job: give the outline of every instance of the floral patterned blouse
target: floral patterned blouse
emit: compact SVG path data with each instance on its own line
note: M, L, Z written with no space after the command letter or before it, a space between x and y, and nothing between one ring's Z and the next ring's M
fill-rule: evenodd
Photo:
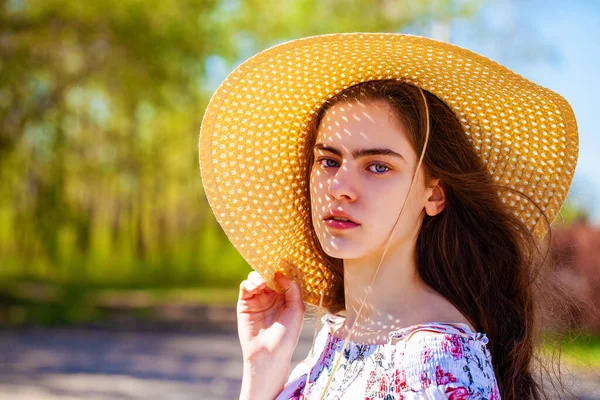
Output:
M324 398L328 400L347 399L383 400L446 399L456 400L469 399L500 399L490 353L486 346L488 340L485 334L473 332L465 323L438 323L434 322L407 327L390 333L388 344L360 344L349 341L337 370ZM315 341L314 351L293 370L283 390L276 400L303 399L320 399L331 373L334 364L343 346L344 340L333 336L334 324L331 314L323 317L323 327L319 332ZM435 334L412 336L419 331L435 332Z

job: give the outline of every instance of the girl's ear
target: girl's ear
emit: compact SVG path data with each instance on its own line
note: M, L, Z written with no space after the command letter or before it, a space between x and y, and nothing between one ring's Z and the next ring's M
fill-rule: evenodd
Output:
M434 179L426 190L428 198L425 205L425 210L428 216L434 216L438 214L443 210L445 206L445 202L446 198L445 193L439 179Z

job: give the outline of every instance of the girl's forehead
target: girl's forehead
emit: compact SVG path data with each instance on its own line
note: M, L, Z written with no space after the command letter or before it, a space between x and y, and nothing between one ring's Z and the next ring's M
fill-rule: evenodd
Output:
M362 102L354 101L345 103L337 103L327 110L323 117L318 129L317 142L332 146L344 146L349 148L366 147L387 147L393 150L403 151L412 150L408 137L408 133L404 125L400 123L391 106L383 101L375 101Z

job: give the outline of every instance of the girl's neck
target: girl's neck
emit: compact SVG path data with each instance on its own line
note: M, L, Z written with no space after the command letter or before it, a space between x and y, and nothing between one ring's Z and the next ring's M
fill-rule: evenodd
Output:
M405 249L399 248L390 250L383 261L373 282L373 277L381 259L380 254L370 258L348 260L344 260L344 280L346 315L345 322L336 336L345 335L354 323L353 334L355 338L381 335L385 336L391 331L426 322L468 322L461 313L444 298L425 284L420 277L417 271L416 257L413 244ZM358 316L361 305L368 292L368 296L362 310Z
M381 254L376 254L372 256L359 259L344 260L344 281L346 316L347 325L351 325L356 319L363 301L368 294L365 304L356 325L365 327L364 321L387 324L395 320L411 319L413 306L411 306L423 291L425 287L417 272L415 252L408 249L390 249L382 262L375 279L373 279L381 258Z

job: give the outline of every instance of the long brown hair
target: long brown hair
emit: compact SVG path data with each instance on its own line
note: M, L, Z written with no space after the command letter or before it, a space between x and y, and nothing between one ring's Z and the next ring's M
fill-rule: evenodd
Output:
M542 245L521 220L503 203L499 194L508 190L527 198L525 194L495 183L452 110L433 94L425 91L426 105L419 88L396 80L386 80L361 83L344 90L325 103L316 115L309 130L307 182L313 162L312 151L321 119L327 110L336 103L355 101L386 101L406 129L412 146L417 154L421 154L425 139L427 108L429 112L430 136L423 163L426 180L439 178L446 197L446 206L442 212L432 217L425 214L417 237L416 252L418 273L426 284L449 300L472 324L478 330L486 333L501 396L507 399L539 399L543 393L534 379L531 367L540 326L538 293L542 281L540 273L547 257ZM335 274L343 278L343 262L325 254L313 234L313 246ZM335 290L334 301L326 307L331 313L344 309L344 292L342 287ZM549 222L542 210L532 201L544 217L551 235Z

